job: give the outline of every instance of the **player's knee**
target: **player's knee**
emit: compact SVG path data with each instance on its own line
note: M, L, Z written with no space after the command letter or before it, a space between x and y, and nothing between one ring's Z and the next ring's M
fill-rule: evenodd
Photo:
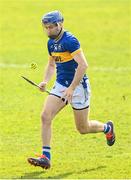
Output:
M78 132L81 134L85 134L89 133L88 128L84 127L77 127Z
M43 111L41 114L41 119L43 124L46 125L50 125L51 123L51 118L50 114L46 111Z

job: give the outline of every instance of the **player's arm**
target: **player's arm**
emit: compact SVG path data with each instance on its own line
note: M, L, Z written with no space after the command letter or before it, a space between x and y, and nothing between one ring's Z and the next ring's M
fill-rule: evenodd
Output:
M83 77L83 76L85 73L88 66L87 61L86 63L86 59L82 51L78 51L80 52L76 54L73 56L73 58L78 64L78 66L75 73L74 78L72 82L69 87L65 90L64 95L67 99L69 103L70 102L72 101L72 96L74 91L76 87L80 82Z
M55 61L53 57L50 57L47 65L45 71L44 75L43 80L39 85L41 91L45 91L45 88L47 84L51 79L55 71Z
M84 55L83 51L80 51L80 52L73 56L73 58L78 64L78 66L76 70L74 78L70 86L73 90L75 89L78 84L79 86L79 84L85 73L88 66L86 59Z
M72 36L72 37L69 38L67 42L66 40L66 47L69 52L70 52L72 57L78 64L74 77L74 78L71 84L64 92L64 96L67 98L68 102L71 102L72 98L73 92L78 84L79 84L84 75L86 70L88 66L86 60L86 59L80 47L80 43L79 42L76 38Z
M53 57L49 57L49 59L48 63L46 67L44 76L43 81L44 82L48 83L52 77L55 71L55 61Z

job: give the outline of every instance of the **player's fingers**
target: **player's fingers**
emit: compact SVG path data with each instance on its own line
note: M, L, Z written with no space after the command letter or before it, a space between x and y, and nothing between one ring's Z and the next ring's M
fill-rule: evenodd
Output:
M40 90L40 91L44 92L46 87L46 85L44 84L39 84L38 86Z
M72 99L72 95L70 93L67 97L68 102L71 103Z
M65 98L66 98L67 94L66 95L66 91L63 91L63 93L62 97Z
M67 105L68 104L67 95L66 89L61 91L59 91L63 93L63 95L61 97L62 101Z
M45 91L45 87L40 87L39 85L39 90L43 92Z
M66 96L61 96L61 100L66 104L68 104L68 100L67 100Z

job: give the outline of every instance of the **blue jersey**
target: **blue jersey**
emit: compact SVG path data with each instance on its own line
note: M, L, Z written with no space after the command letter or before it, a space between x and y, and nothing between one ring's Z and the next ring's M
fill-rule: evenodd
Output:
M74 77L76 69L78 65L78 64L73 58L73 56L81 51L80 45L79 41L75 38L76 37L69 32L65 30L61 38L58 40L49 39L48 44L48 49L49 55L55 59L56 66L57 72L57 76L56 81L62 85L68 87L71 83ZM83 77L86 78L86 76Z

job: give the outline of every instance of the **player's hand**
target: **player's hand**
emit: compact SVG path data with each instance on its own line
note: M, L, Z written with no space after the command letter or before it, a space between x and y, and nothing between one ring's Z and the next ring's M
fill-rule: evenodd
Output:
M40 90L40 91L44 92L46 89L47 82L42 82L38 85Z
M74 90L70 85L64 92L63 98L64 98L69 102L67 103L71 103Z

